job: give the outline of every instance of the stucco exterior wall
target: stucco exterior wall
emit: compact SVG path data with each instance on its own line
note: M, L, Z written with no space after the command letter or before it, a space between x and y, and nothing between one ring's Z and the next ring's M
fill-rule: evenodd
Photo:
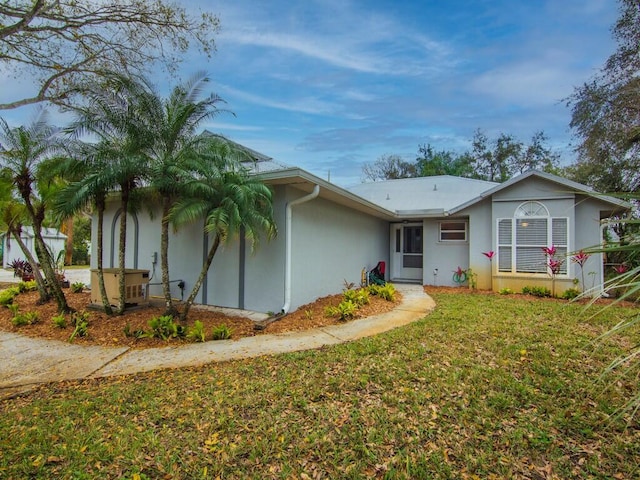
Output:
M12 234L10 238L8 238L8 234L2 237L3 247L3 268L9 268L9 265L16 259L26 260L26 257ZM65 239L61 238L55 238L45 235L44 238L45 243L49 248L53 255L53 260L56 261L59 253L65 249ZM35 241L33 236L24 233L20 235L22 240L33 255L37 259L35 248Z
M319 198L293 208L292 253L292 310L319 297L340 292L344 287L345 280L359 285L362 268L372 269L381 259L389 264L389 226L388 222L362 214L323 199ZM290 188L289 199L303 195Z
M423 222L423 261L424 265L423 272L423 284L427 285L448 286L460 286L452 280L454 272L460 267L465 270L469 267L469 241L458 241L440 242L440 223L444 221L469 221L465 216L452 216L439 219L428 219ZM469 232L469 225L466 230Z
M380 260L389 261L388 222L363 214L321 198L294 207L292 215L292 289L291 310L325 295L341 292L345 280L359 284L362 267L370 269ZM284 306L285 250L285 214L287 202L307 194L291 187L275 186L274 217L278 230L278 236L269 242L263 236L256 251L252 254L250 243L238 238L220 246L196 302L220 306L267 312L278 312ZM148 269L153 274L149 288L149 295L162 296L160 261L160 208L154 208L151 216L146 208L133 216L128 214L126 268ZM185 298L189 293L199 274L211 240L204 237L201 221L175 231L171 228L169 258L172 296L178 299L182 296L176 280L185 281ZM105 214L105 267L117 267L119 224L118 203L111 201ZM92 245L92 269L97 266L96 241ZM97 238L97 227L93 221L92 238ZM154 251L158 256L154 271Z
M488 259L483 253L493 250L493 240L492 215L491 208L492 204L490 200L486 199L463 211L464 214L468 215L469 219L469 259L468 266L476 275L477 289L488 290L492 289L492 272L493 262Z

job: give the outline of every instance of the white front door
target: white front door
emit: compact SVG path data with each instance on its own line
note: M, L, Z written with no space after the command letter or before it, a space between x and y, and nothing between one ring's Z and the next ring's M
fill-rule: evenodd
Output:
M423 275L423 227L422 223L413 223L411 224L393 224L391 227L391 280L395 280L422 281Z

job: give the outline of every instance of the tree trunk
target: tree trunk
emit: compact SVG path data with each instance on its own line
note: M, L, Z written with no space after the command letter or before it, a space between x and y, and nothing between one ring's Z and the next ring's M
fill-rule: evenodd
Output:
M174 317L178 314L177 309L174 307L171 295L170 286L170 280L168 260L169 236L169 212L171 201L169 197L164 197L162 202L161 239L160 254L161 252L161 271L163 291L165 302L165 310L164 315L168 315Z
M104 204L104 200L97 202L98 223L97 228L97 272L100 296L104 307L105 313L112 316L113 311L108 298L104 281L103 268L103 222L105 206Z
M65 233L67 236L65 247L65 257L64 264L68 266L73 265L73 250L74 220L73 216L71 216L65 220Z
M125 265L126 241L127 215L128 203L128 191L123 186L121 194L121 217L120 224L119 247L119 261L118 265L119 271L119 303L117 311L117 314L122 315L124 312L126 304Z
M220 238L218 234L216 234L213 244L210 249L206 260L195 284L186 302L182 313L180 317L180 321L186 321L190 309L200 289L206 275L210 267L216 252L220 244Z
M38 267L38 262L33 256L31 252L21 238L18 231L10 230L26 258L32 267L34 279L40 296L40 303L45 303L50 300L50 296L46 288L44 280Z
M37 254L46 279L48 288L57 303L59 313L68 313L74 310L68 305L68 304L60 283L56 274L54 267L54 261L48 251L45 243L42 237L41 231L41 227L34 225L34 234Z

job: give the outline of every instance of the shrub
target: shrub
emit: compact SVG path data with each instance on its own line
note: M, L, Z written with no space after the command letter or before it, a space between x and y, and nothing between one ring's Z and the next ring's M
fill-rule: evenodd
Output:
M372 295L376 295L388 301L395 301L395 293L396 291L394 285L390 283L386 283L385 285L369 285L369 291Z
M326 317L330 317L337 316L339 312L337 307L335 306L327 306L324 311L324 313Z
M76 319L74 331L72 333L69 338L69 342L73 342L75 337L85 337L88 333L88 321Z
M85 287L85 284L82 282L75 282L70 286L72 293L82 293Z
M204 328L204 324L201 321L197 320L194 323L193 327L190 328L187 333L187 338L193 341L198 342L205 342L206 336Z
M13 325L17 326L32 325L38 323L40 319L38 312L27 312L23 314L18 314L13 317L12 321Z
M24 292L33 291L37 290L37 284L35 280L31 280L29 281L23 281L18 284L18 288L19 288L21 293Z
M512 289L508 288L504 288L498 291L500 292L497 292L501 295L506 295L513 294L514 292ZM523 292L524 294L524 290L523 288Z
M18 287L10 287L1 291L0 292L0 305L7 306L13 303L14 299L20 292Z
M52 323L57 327L63 329L67 327L67 322L65 316L62 314L52 317Z
M142 329L138 329L133 331L131 331L131 327L129 323L127 323L123 329L123 334L124 332L125 337L132 337L137 339L146 337L147 336L146 332Z
M525 294L543 298L546 297L551 297L551 292L548 288L541 286L524 286L521 293Z
M169 315L153 317L148 323L152 330L151 335L153 337L160 338L164 340L168 340L170 338L178 336L178 325L175 321L173 317Z
M561 298L569 300L575 299L577 297L581 294L580 290L576 288L570 288L566 290L565 290L561 296Z
M339 317L339 319L345 321L354 317L358 309L358 305L353 302L349 300L344 300L337 306L337 310Z
M364 288L356 290L345 290L343 293L344 300L350 301L354 303L359 307L370 303L369 296L369 290Z
M213 340L221 340L230 339L231 337L231 330L227 326L223 324L214 328L212 331L212 336Z
M88 323L88 322L90 318L90 314L89 313L85 311L80 311L82 312L74 312L72 315L71 319L71 323L75 326L79 323L83 322Z

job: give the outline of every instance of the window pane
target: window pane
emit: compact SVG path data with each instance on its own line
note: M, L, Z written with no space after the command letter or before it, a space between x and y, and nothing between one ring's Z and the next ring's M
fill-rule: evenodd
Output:
M511 219L503 219L499 221L498 243L501 245L510 244L512 243L512 223Z
M552 237L554 245L559 245L566 246L568 242L567 219L565 218L554 218L552 221Z
M450 230L466 230L466 223L464 222L444 222L440 224L441 228L441 231Z
M499 271L504 272L511 272L512 266L512 247L508 246L500 246L498 249L498 259L499 263L498 267Z
M547 271L545 256L540 247L524 247L518 246L516 253L516 271L523 273L546 273Z
M464 231L460 232L442 232L441 235L441 240L444 241L452 241L450 240L465 241L466 239L466 235Z
M423 268L422 255L403 255L403 268Z
M529 245L546 246L547 242L547 219L517 219L516 224L516 241L517 245Z
M422 253L422 226L414 226L412 227L404 227L404 248L403 253Z

